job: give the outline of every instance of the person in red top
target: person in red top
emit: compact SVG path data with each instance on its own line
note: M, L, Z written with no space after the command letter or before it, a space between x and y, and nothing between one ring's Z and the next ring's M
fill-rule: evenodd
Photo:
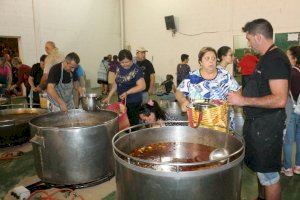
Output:
M256 56L252 55L250 50L248 49L245 50L245 54L244 56L240 61L238 65L239 72L241 73L242 77L242 87L244 88L245 85L249 79L250 75L252 75L254 71L256 65L258 61L258 58Z
M28 81L29 75L30 75L31 67L28 66L23 64L22 63L21 59L18 57L14 57L12 60L12 65L18 69L17 75L18 79L17 83L11 86L10 89L11 90L17 89L22 92L21 85L23 82L26 88L26 96L28 96L30 91L30 85Z
M9 87L10 87L11 81L11 71L10 67L6 65L6 61L5 57L0 57L0 95L4 94L6 89Z

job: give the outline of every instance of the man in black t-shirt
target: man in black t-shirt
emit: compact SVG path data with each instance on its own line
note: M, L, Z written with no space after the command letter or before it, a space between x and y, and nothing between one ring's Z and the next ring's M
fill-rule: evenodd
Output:
M57 64L51 67L48 77L47 82L48 83L47 87L47 91L48 95L49 105L48 109L53 112L54 111L62 111L67 112L67 110L75 108L73 98L73 86L74 88L73 82L78 81L78 78L74 70L77 67L80 60L76 53L72 52L72 53L68 54L63 62ZM82 91L79 87L78 90L80 94ZM77 85L79 84L74 84Z
M149 60L146 59L146 52L148 52L145 48L141 47L136 50L136 56L137 62L136 64L142 69L146 85L146 88L143 93L143 103L147 103L149 99L149 96L153 94L155 85L155 72L154 68L152 64Z
M33 65L30 72L28 81L31 87L31 89L33 92L33 103L39 104L39 92L41 92L41 89L38 87L37 87L40 83L41 79L43 75L43 71L45 64L44 62L47 55L42 55L40 58L40 63L37 63ZM40 107L38 106L33 106L36 107Z
M264 19L257 19L247 23L243 29L249 44L255 51L260 52L261 57L252 76L250 77L243 90L243 94L235 92L228 94L228 102L232 105L244 106L245 120L243 130L245 142L245 162L248 167L257 173L259 181L259 189L260 193L258 199L279 200L281 197L280 177L279 172L281 168L282 137L286 115L284 109L287 101L290 76L291 69L289 60L285 54L273 44L273 29L270 23Z

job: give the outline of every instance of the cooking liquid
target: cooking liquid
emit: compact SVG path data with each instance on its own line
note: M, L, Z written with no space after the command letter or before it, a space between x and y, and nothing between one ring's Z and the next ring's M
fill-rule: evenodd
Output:
M162 165L154 165L146 163L134 162L138 166L146 168L150 168L161 171L193 171L197 170L210 168L215 167L221 165L221 163L213 163L204 165L192 166L171 166L167 163L191 163L198 162L209 161L209 156L212 151L217 148L201 144L190 143L180 142L167 142L165 143L159 143L151 144L134 149L130 154L131 156L150 161L161 162ZM163 164L164 162L167 164Z
M84 121L72 120L71 119L63 123L56 124L52 125L55 127L62 128L80 127L85 127L94 126L99 124L99 122L93 121Z

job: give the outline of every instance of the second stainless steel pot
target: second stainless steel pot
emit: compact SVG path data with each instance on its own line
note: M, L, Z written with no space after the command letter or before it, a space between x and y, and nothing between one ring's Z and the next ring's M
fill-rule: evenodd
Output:
M30 137L29 120L40 115L47 113L48 111L44 109L32 108L33 109L27 108L19 108L17 109L10 109L0 110L0 148L3 147L16 145L21 144L29 140Z
M97 181L109 176L110 178L114 173L114 162L112 152L112 147L111 140L118 129L118 114L110 111L102 110L95 112L87 112L83 110L75 109L77 110L69 110L67 115L61 112L51 113L36 118L30 121L31 134L34 136L31 141L33 148L36 172L42 182L59 185L79 185Z

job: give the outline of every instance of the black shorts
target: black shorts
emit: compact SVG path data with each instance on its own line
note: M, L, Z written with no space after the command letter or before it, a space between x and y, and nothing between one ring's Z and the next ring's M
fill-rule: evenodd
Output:
M248 167L254 171L263 173L280 171L281 167L281 158L283 138L283 132L285 125L285 121L286 115L284 110L280 110L270 114L266 114L260 117L245 119L243 130L243 133L245 141L245 163Z
M98 79L97 82L99 84L106 84L107 86L108 82L109 81L106 81Z

